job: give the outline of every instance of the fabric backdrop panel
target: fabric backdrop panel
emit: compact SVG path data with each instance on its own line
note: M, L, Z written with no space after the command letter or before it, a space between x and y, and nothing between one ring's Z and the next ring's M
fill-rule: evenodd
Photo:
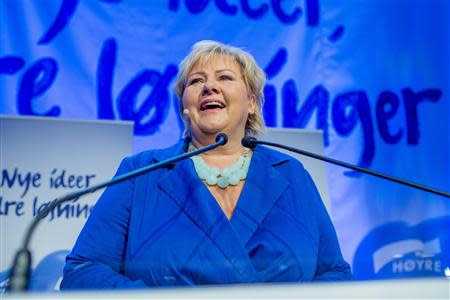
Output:
M39 1L5 0L0 3L1 40L0 47L0 113L10 115L35 115L65 118L127 120L134 121L134 151L165 147L179 140L183 127L178 111L178 101L172 89L179 62L198 40L211 39L245 48L253 54L268 75L264 116L268 127L323 129L326 154L331 157L450 192L450 2L446 0L378 0L366 1L306 0L302 1L262 0L180 0L131 1L109 0L45 0ZM444 276L450 265L450 199L328 165L332 216L345 258L351 263L356 277L360 279L426 276Z

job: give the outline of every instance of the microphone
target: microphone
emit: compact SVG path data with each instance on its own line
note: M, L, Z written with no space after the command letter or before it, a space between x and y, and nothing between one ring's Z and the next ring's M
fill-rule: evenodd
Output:
M22 292L27 290L29 286L29 281L31 273L32 257L29 245L32 235L40 221L46 217L57 206L69 201L76 201L81 197L89 193L92 193L98 190L121 182L131 178L172 164L185 159L205 152L226 144L228 140L227 134L221 133L216 136L216 143L203 147L191 152L187 152L169 159L150 165L143 167L115 177L110 180L90 187L82 190L70 193L62 197L54 199L47 207L38 213L26 231L24 240L22 246L16 254L13 262L10 280L9 291L14 292Z
M248 148L253 149L256 147L257 139L253 137L249 136L246 136L242 139L241 143L244 147Z
M387 175L354 165L345 162L330 158L310 152L276 143L266 141L258 140L255 137L245 136L241 142L243 146L248 148L253 149L259 144L285 149L296 153L317 159L333 164L337 165L354 170L391 181L395 182L411 187L425 191L445 197L450 198L450 194L445 192L422 185L402 179L395 177Z
M220 143L220 145L225 145L228 141L228 136L224 133L219 133L216 137L215 141L217 142L215 143Z

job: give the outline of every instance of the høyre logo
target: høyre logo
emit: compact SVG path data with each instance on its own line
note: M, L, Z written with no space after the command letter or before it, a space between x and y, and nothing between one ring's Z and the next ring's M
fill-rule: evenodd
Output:
M426 220L414 226L410 226L404 222L391 222L378 227L371 231L362 241L355 253L353 265L354 278L362 279L403 278L417 277L444 276L449 272L450 264L450 216L445 216Z

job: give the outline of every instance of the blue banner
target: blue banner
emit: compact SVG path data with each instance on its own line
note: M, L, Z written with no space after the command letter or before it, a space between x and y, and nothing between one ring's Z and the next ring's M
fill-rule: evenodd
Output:
M152 1L88 0L2 0L0 10L0 114L48 116L63 118L123 120L134 120L134 152L168 146L178 140L182 132L182 124L172 86L178 69L177 64L198 40L211 39L241 47L251 52L267 74L264 115L268 127L323 129L326 155L367 168L450 192L450 2L446 0L346 1L318 0L291 1L271 0L159 0ZM328 169L332 216L345 258L351 263L357 279L367 279L450 275L450 200L330 165Z

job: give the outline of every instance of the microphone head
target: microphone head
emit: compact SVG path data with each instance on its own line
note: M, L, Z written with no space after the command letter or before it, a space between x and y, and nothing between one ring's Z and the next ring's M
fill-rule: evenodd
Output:
M217 142L215 143L221 143L221 145L225 145L228 141L228 138L226 134L224 133L219 133L216 137L215 141Z
M243 146L247 148L254 149L256 147L257 143L257 139L253 137L249 136L245 136L242 140L241 142Z

